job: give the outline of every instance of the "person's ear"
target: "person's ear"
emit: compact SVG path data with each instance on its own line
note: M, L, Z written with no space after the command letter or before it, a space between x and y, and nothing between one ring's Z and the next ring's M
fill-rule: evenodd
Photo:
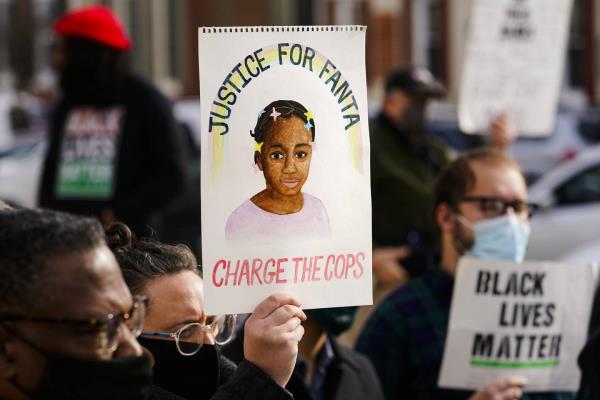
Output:
M17 372L16 369L16 365L11 354L11 350L10 342L15 339L4 329L0 326L0 379L8 380L13 379Z
M436 207L435 214L435 219L438 226L441 232L450 232L453 230L455 223L455 216L450 208L447 203L441 203Z
M262 160L261 153L257 151L256 151L254 155L254 160L256 164L261 171L263 171Z

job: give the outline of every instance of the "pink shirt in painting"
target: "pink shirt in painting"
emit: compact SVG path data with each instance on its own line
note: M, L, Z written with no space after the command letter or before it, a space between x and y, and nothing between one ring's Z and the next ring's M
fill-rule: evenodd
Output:
M263 210L250 200L246 200L229 217L226 224L226 240L258 241L279 241L283 239L309 239L326 237L330 235L329 219L324 206L320 200L313 196L303 193L303 207L299 212L283 215L274 214Z

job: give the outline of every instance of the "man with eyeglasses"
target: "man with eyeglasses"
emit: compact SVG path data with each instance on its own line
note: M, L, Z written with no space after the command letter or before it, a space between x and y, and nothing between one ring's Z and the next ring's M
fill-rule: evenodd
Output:
M460 258L464 256L523 262L529 234L529 219L535 206L527 202L527 189L520 167L503 153L488 149L467 152L459 157L444 170L436 183L434 216L441 238L441 253L437 265L429 266L425 274L393 292L377 309L365 326L355 346L371 359L381 380L387 399L408 398L415 400L434 399L439 400L468 399L472 400L535 399L573 399L572 393L539 393L523 395L524 379L517 377L504 379L482 388L476 393L440 389L437 385L445 344L455 275Z
M145 299L132 297L122 277L115 259L105 242L102 228L97 221L54 211L22 209L0 209L0 398L9 400L36 399L146 399L151 382L150 360L135 339L140 334L145 312Z

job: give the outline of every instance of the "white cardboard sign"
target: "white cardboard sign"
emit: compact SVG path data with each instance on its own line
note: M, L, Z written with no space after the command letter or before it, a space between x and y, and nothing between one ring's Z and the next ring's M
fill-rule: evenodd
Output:
M367 304L372 303L371 262L371 218L368 123L365 66L365 26L329 26L325 27L248 27L199 29L199 59L201 98L201 169L203 270L207 314L250 312L270 293L285 292L297 294L304 308L330 307Z
M529 379L525 391L573 391L579 388L580 374L576 359L585 343L596 279L597 268L590 266L545 262L526 262L521 264L471 259L465 259L459 264L453 295L448 334L439 382L440 387L476 390L505 376L522 376Z
M477 0L473 2L459 95L458 110L461 130L467 133L480 133L487 132L491 118L504 112L510 117L521 136L537 137L550 135L554 127L556 110L562 78L571 11L572 0Z

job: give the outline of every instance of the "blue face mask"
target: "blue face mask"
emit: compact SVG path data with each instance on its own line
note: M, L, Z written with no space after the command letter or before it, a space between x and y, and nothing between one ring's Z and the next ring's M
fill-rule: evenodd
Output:
M487 259L503 260L516 262L520 263L524 260L530 232L530 228L528 224L513 214L508 214L494 218L471 223L463 217L459 215L459 221L473 230L475 239L474 244L465 254L465 256Z

